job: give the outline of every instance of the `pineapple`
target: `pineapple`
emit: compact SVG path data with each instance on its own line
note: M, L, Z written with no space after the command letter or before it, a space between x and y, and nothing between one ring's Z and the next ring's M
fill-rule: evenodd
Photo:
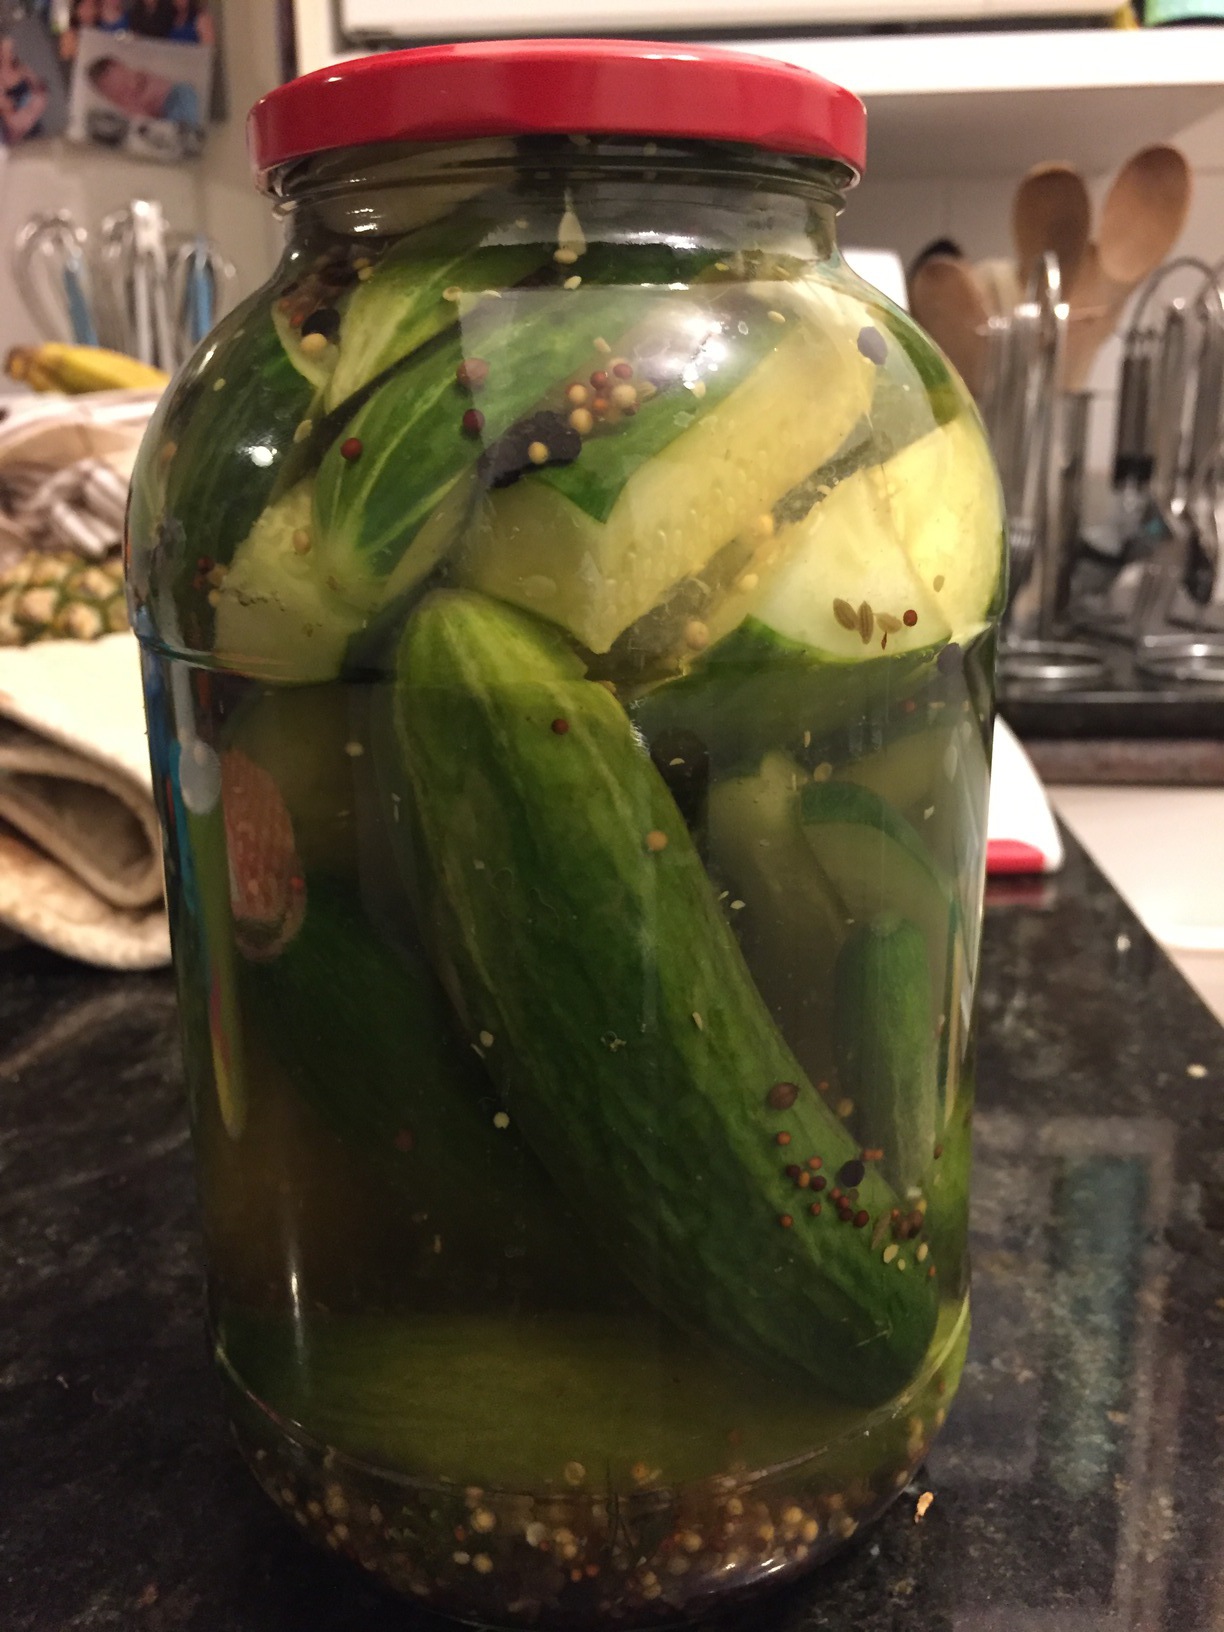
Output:
M0 647L10 647L47 639L89 640L128 628L121 557L116 555L100 563L87 563L72 555L32 552L0 572Z

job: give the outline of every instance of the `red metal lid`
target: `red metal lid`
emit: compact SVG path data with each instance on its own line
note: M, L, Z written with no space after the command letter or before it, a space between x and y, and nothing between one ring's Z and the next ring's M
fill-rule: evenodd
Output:
M478 137L538 134L637 134L739 142L776 152L833 157L861 174L865 157L865 109L856 96L806 70L765 58L698 45L624 40L564 39L491 41L434 46L366 57L314 72L278 88L255 105L249 117L248 140L254 166L260 178L287 161L326 150L395 140L432 142Z

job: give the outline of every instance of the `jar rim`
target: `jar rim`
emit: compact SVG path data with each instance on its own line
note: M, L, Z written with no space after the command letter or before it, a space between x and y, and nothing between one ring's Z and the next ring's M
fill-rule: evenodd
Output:
M398 141L431 142L524 135L629 135L734 142L773 152L834 160L861 176L865 164L866 116L862 102L848 90L797 66L722 48L681 43L605 39L471 41L376 54L315 71L280 87L255 104L248 119L248 144L257 183L270 192L272 172L291 161L332 150Z

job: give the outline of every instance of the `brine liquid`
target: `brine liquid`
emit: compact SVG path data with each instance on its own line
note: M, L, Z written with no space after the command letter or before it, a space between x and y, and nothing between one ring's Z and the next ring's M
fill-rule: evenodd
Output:
M924 1364L893 1400L866 1409L804 1384L652 1305L623 1273L591 1215L562 1201L490 1086L484 1060L499 1039L469 1033L429 920L430 880L405 867L390 828L414 818L384 774L389 682L273 687L146 657L156 787L169 840L168 883L209 1267L212 1327L240 1441L260 1482L306 1532L434 1607L494 1621L571 1627L617 1619L636 1625L692 1613L737 1587L810 1568L904 1488L942 1421L958 1380L967 1334L965 1226L971 1084L970 999L977 954L987 769L972 650L910 695L863 700L837 738L795 749L796 776L864 787L918 833L948 891L949 932L933 942L934 1122L911 1121L913 1148L877 1149L870 1113L839 1084L828 983L835 947L818 979L793 934L804 881L786 876L757 898L724 874L739 865L701 774L667 743L654 756L683 809L753 977L809 1076L873 1161L901 1177L904 1218L871 1223L871 1248L894 1273L939 1274L940 1318ZM796 1213L837 1186L836 1174L796 1187ZM442 1129L445 1160L417 1160ZM888 860L870 886L888 908Z

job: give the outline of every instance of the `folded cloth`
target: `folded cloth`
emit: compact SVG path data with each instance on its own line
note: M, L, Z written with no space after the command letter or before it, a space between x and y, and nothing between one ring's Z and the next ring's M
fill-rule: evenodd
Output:
M45 396L9 399L0 426L0 547L10 554L34 548L65 548L89 558L99 559L121 543L127 486L140 440L159 398L156 392L114 391L78 397Z
M15 518L33 541L64 547L92 560L101 559L122 542L128 482L101 459L83 459L43 477L16 507Z
M99 965L130 969L154 967L169 961L168 926L163 902L159 827L153 804L136 640L126 632L91 642L51 641L0 652L0 924L68 955Z

